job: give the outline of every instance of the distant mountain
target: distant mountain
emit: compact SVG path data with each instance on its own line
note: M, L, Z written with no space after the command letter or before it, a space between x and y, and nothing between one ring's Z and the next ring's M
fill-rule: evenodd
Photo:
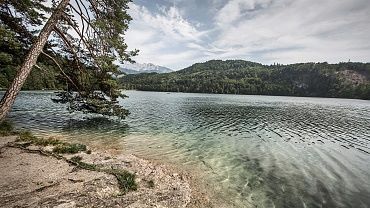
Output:
M151 91L192 92L199 93L245 94L299 96L332 97L370 99L370 63L355 63L351 62L334 64L322 63L302 63L286 65L267 65L241 60L213 60L202 63L198 63L182 70L167 74L140 74L124 76L121 80L122 86L126 89L133 89Z
M144 64L136 63L126 63L122 65L121 64L120 69L121 71L127 74L132 74L151 73L157 73L161 74L162 73L167 73L172 72L174 71L170 69L162 66L155 65L151 63L142 63Z

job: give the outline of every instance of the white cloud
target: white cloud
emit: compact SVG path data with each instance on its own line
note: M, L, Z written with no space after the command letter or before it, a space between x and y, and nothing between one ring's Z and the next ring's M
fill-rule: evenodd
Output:
M265 8L272 0L231 0L217 13L219 14L215 17L216 22L219 26L226 27L233 23L237 20L239 20L245 15L251 11L257 9L257 7Z
M203 21L198 23L199 17L195 20L182 9L172 6L160 5L153 8L131 4L130 13L134 19L126 36L129 47L141 49L140 55L135 59L139 62L150 62L166 66L175 69L179 69L196 62L212 59L233 59L240 58L265 63L271 63L275 62L286 63L320 61L338 62L348 60L370 62L370 5L367 0L265 0L205 0L209 4L196 3L199 1L183 1L177 0L175 5L194 4L191 8L197 9L197 6L207 6L207 10L199 8L199 11L209 11L209 14L202 14ZM206 32L199 28L208 28ZM192 11L193 15L197 13Z
M141 62L154 62L154 63L178 69L179 64L179 60L188 59L190 60L196 56L197 51L194 51L194 46L199 47L196 49L201 49L201 46L197 44L206 33L198 30L196 26L193 25L181 16L180 11L174 7L167 8L163 7L160 8L159 13L153 13L146 8L135 4L130 4L130 13L133 18L131 26L126 35L126 40L130 48L138 48L140 51L139 56L135 58L136 61ZM182 68L185 65L181 65Z
M369 29L370 21L369 17L370 5L362 4L366 1L355 0L355 1L344 0L340 1L333 0L319 1L297 0L292 2L286 1L283 5L281 1L275 1L270 6L255 13L252 19L243 19L242 15L238 15L238 19L231 18L235 24L220 29L221 33L215 42L216 46L233 50L236 48L242 48L244 52L253 54L254 51L268 50L275 51L272 53L267 52L261 55L260 61L265 62L272 62L272 60L278 60L285 63L298 62L303 60L308 61L317 61L332 60L336 62L348 60L352 56L352 60L369 61L364 55L358 56L365 52L360 50L357 54L348 50L352 47L358 47L365 44L370 46L369 37L370 27ZM288 52L285 50L279 51L278 48L287 48L296 49ZM370 55L370 51L366 51L367 55ZM224 14L220 12L221 17ZM220 19L219 15L216 20ZM240 2L236 0L232 2Z

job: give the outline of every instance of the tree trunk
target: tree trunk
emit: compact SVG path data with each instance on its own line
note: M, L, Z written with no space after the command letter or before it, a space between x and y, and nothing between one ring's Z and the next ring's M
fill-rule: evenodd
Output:
M4 120L11 109L16 97L18 94L36 62L46 43L50 34L53 30L53 29L61 18L64 11L70 0L61 0L61 1L44 26L41 31L37 39L32 46L20 68L19 68L15 77L13 81L7 90L0 103L0 122Z

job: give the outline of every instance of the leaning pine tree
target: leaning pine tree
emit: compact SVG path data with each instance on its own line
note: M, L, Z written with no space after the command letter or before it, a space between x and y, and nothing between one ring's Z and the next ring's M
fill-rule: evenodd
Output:
M124 41L124 32L128 29L128 25L131 18L127 13L129 0L62 0L52 2L55 6L51 15L34 41L18 71L16 76L3 97L0 104L0 121L4 120L11 108L14 102L16 97L31 71L34 66L37 66L37 60L40 54L50 58L58 67L61 73L61 79L64 80L68 87L63 92L59 93L59 98L53 100L57 102L69 103L71 110L78 110L90 113L95 113L123 118L128 114L128 111L122 108L118 103L117 98L123 96L120 92L117 84L113 76L118 73L118 68L113 62L117 60L122 61L132 61L131 57L136 55L138 51L127 51L127 46ZM69 63L61 63L57 57L54 57L44 51L45 46L52 33L54 37L53 41L58 40L55 49L57 54L73 61Z

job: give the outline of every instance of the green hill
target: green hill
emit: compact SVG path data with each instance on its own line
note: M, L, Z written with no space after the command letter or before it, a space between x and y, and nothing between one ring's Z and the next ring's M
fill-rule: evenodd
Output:
M240 60L229 60L225 61L217 60L212 60L204 63L198 63L179 71L165 74L158 74L152 73L146 74L128 75L121 78L120 82L125 89L132 89L148 91L189 92L200 93L244 94L272 95L301 96L331 97L370 99L370 63L351 63L353 62L335 64L321 63L304 63L285 65L264 65L252 62Z

